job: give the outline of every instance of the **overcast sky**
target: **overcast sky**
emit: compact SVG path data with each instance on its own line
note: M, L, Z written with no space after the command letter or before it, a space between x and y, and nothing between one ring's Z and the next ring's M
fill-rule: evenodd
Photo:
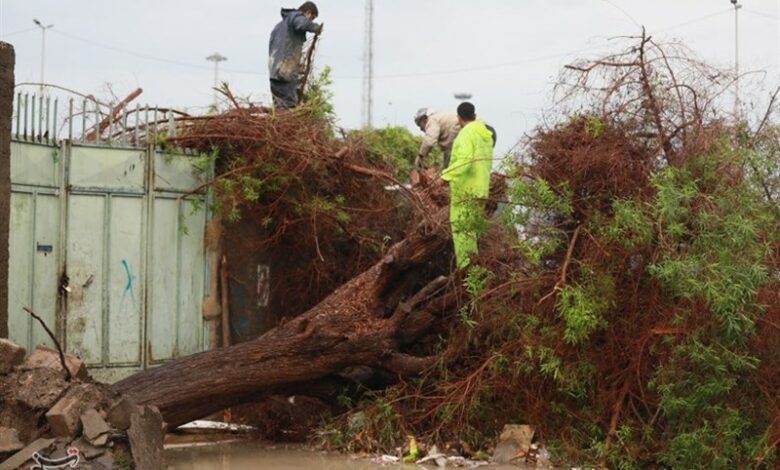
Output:
M641 23L657 38L679 38L703 58L722 67L734 66L734 13L728 0L375 0L374 126L401 125L413 128L412 115L422 105L441 110L455 110L454 92L471 92L479 115L498 129L500 151L507 150L536 123L541 112L550 105L552 85L560 67L578 57L589 57L614 47L613 36L637 34ZM107 83L120 98L136 87L144 88L140 103L203 110L212 100L213 66L204 58L215 51L228 57L219 74L238 94L268 100L267 39L279 17L279 7L298 7L298 1L284 4L267 0L66 0L0 0L0 39L15 45L17 61L16 82L40 80L41 33L32 22L33 17L54 26L47 35L45 81L107 98ZM319 0L320 18L326 25L316 60L318 68L328 64L333 70L335 103L340 125L349 128L360 126L363 64L364 4L362 0ZM740 47L742 70L765 70L759 78L768 89L778 85L780 53L780 0L740 0Z

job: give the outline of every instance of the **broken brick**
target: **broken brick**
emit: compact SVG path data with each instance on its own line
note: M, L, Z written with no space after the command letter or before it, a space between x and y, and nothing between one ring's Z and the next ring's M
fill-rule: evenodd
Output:
M24 348L9 340L0 338L0 374L7 374L16 366L22 363L26 352Z

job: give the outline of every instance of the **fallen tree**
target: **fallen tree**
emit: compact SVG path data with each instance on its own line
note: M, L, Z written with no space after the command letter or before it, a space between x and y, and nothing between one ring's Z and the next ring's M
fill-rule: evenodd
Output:
M536 424L538 440L564 462L616 468L772 468L778 462L780 305L778 282L778 130L771 122L774 99L757 127L722 116L719 99L734 79L692 59L678 46L661 46L643 34L626 52L568 66L561 77L559 117L530 136L522 154L510 171L503 237L492 254L484 250L461 280L450 276L440 250L448 245L443 202L428 194L412 199L426 218L369 269L348 282L301 316L242 346L203 354L127 379L116 387L141 402L161 405L171 424L244 400L275 393L317 392L332 385L331 378L352 365L368 365L407 375L422 374L351 402L349 411L329 422L321 436L326 445L345 450L393 451L411 435L424 442L459 446L465 454L490 447L504 423ZM325 165L327 175L364 169L366 178L380 176L348 144L343 160L335 149L293 147L289 167ZM295 207L317 208L298 233L317 233L315 220L323 220L322 205L299 203L312 195L305 191L275 192L261 208L273 207L276 222L300 213ZM296 181L330 182L304 176ZM270 147L282 145L255 135ZM273 150L270 159L290 156ZM241 149L258 150L245 141Z
M151 404L158 407L169 426L175 426L280 389L292 390L291 384L306 384L298 393L306 392L312 381L338 373L351 366L362 365L386 369L402 375L416 374L432 364L435 358L415 357L404 352L404 348L423 333L439 313L447 310L454 300L453 294L442 296L448 277L449 256L439 256L448 250L449 232L445 210L440 209L420 224L408 237L391 248L381 261L334 292L322 302L304 314L275 328L259 338L239 345L200 353L132 376L116 384L113 388L140 404Z

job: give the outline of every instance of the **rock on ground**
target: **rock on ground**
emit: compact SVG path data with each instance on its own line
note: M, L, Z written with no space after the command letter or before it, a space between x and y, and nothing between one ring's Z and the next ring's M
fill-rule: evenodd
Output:
M152 406L137 407L137 412L132 414L130 419L131 423L128 433L131 451L136 470L156 470L165 468L163 452L163 421L162 416L157 408Z
M39 345L22 364L22 368L29 369L47 368L64 372L62 366L59 354L57 351L45 346ZM73 377L84 380L88 377L86 367L82 360L77 357L66 354L64 356L65 364Z
M19 439L18 433L16 429L4 427L0 427L0 454L18 451L24 447L24 444Z
M111 429L99 413L94 409L89 409L82 413L80 420L82 424L83 435L92 445L101 446L105 445L109 436Z
M62 437L74 438L81 432L81 416L87 409L96 407L103 397L103 393L96 385L80 383L72 385L65 394L46 414L46 418L54 435Z
M0 374L7 374L16 366L22 363L26 352L24 348L6 339L0 338Z
M46 368L19 371L14 388L15 401L31 409L47 409L54 405L63 394L68 386L68 384L64 379L62 372Z
M535 430L534 426L524 425L505 425L501 434L493 456L493 460L498 463L508 463L514 459L525 458L531 447Z

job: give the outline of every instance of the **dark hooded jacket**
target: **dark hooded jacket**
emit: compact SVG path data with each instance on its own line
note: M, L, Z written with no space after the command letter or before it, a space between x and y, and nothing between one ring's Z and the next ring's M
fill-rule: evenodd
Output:
M269 45L269 72L271 80L278 80L290 82L298 79L302 55L302 49L306 39L306 33L319 31L320 26L307 18L302 12L296 9L281 9L282 21L277 24L271 34Z

